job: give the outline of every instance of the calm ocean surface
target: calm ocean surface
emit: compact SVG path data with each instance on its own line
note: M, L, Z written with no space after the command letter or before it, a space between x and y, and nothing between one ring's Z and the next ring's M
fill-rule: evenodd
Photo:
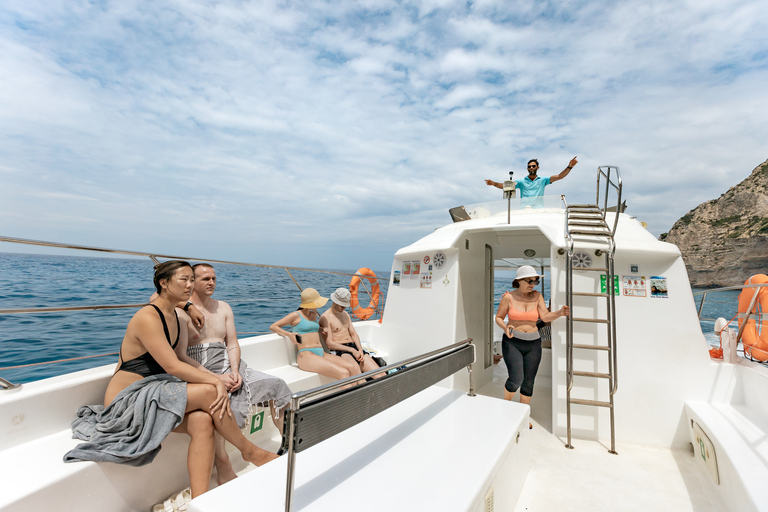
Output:
M131 259L15 254L0 253L0 309L145 303L154 291L152 283L153 263L148 259ZM49 361L117 352L128 322L136 310L130 308L113 310L0 315L0 368ZM252 333L266 333L270 324L297 308L299 301L299 291L285 270L216 264L218 286L215 298L228 301L234 310L237 330L242 338ZM117 354L96 358L16 369L0 370L0 377L13 382L28 382L116 362ZM350 276L302 271L291 271L302 288L314 287L326 298L338 287L349 285ZM738 292L723 292L707 299L702 317L715 318L720 316L730 319L735 315ZM506 273L496 280L495 287L497 304L502 293L510 288L510 276ZM384 302L388 285L389 271L377 271L382 292L381 306ZM717 342L712 332L714 322L702 321L703 330L712 344ZM345 269L338 272L354 273L355 269ZM365 303L366 295L361 291L361 303Z

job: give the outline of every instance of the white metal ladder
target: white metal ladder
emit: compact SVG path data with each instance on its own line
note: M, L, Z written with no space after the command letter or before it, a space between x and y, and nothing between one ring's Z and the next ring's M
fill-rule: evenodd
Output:
M608 407L610 415L611 443L610 453L615 454L614 396L618 388L618 377L617 373L614 276L615 234L621 207L621 179L618 168L614 166L600 166L598 170L596 203L592 205L566 205L565 222L565 234L567 241L566 280L566 302L571 311L566 324L566 352L567 448L572 449L571 426L571 405ZM608 382L608 401L574 398L572 392L574 377ZM607 372L585 371L574 371L573 356L574 350L598 351L607 353ZM596 334L594 343L573 344L574 323L595 323L605 325L607 342L603 345L598 342L600 337ZM606 318L580 318L573 315L574 297L586 297L595 301L606 300ZM574 291L574 271L591 273L595 278L589 281L592 285L590 291ZM616 190L618 198L613 226L609 226L606 221L607 202L611 186ZM604 275L605 291L593 292L595 281ZM602 265L591 266L591 256L586 252L587 248L597 257L603 257ZM603 197L601 208L601 190ZM596 303L594 310L599 310Z

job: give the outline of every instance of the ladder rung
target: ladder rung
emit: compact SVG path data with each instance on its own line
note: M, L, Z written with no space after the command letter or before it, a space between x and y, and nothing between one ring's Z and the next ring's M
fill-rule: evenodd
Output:
M586 271L593 271L608 272L607 268L587 267L572 267L573 270Z
M606 346L593 345L579 344L573 344L573 348L592 350L597 350L610 351L610 347Z
M597 205L585 204L573 204L568 206L568 209L572 210L575 209L586 209L598 211L601 211L598 207Z
M603 217L601 213L581 212L576 213L568 215L568 219L579 220L603 220Z
M610 402L605 402L593 400L577 399L573 398L569 401L573 404L578 404L582 405L595 406L611 408L612 406Z
M596 231L573 231L569 230L569 235L585 236L610 237L612 236L610 231L604 231L600 232Z
M573 226L580 227L588 227L603 228L608 229L606 224L603 222L593 223L573 222L569 222L568 225L569 227Z
M582 371L573 371L573 376L578 376L598 378L611 379L611 375L610 375L606 373L590 372Z
M582 296L601 297L608 297L610 296L606 293L602 293L584 292L573 292L572 295L577 296Z
M608 320L604 319L596 319L576 318L571 319L575 322L599 323L608 324L609 322Z

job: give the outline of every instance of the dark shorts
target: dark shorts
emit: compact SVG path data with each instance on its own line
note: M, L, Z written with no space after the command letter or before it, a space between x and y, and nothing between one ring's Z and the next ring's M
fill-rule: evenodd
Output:
M349 355L354 358L354 357L350 352L341 350L332 350L331 353L335 355L340 357L345 354ZM353 342L342 344L345 346L357 350L357 348L354 342Z

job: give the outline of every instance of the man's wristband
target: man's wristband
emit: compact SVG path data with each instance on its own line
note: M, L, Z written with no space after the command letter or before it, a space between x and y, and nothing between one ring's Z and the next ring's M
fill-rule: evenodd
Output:
M567 166L566 169L571 169L574 167L570 166Z
M187 312L190 306L194 305L193 302L189 301L188 301L183 308L184 311Z

